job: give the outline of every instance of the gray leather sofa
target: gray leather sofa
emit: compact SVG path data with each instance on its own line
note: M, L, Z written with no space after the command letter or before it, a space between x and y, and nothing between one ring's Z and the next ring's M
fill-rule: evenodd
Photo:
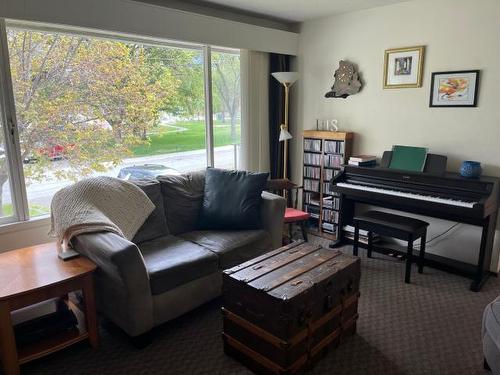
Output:
M138 183L155 204L156 208L133 239L129 241L115 234L107 232L78 235L72 242L75 250L93 260L98 266L95 281L97 304L100 312L131 336L138 336L149 331L155 326L175 318L221 294L221 271L280 246L284 212L286 203L283 198L266 192L262 193L261 210L262 229L235 231L205 231L196 229L196 223L203 198L204 172L197 172L180 176L162 176L156 181Z

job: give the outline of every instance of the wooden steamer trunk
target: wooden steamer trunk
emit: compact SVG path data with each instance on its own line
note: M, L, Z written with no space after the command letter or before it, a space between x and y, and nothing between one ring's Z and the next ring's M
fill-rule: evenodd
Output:
M342 337L354 333L356 329L357 309L359 293L360 267L360 258L345 255L337 250L328 249L302 242L297 242L268 253L223 272L223 339L225 352L241 361L257 373L266 374L295 374L307 368L320 358L329 347L338 345Z

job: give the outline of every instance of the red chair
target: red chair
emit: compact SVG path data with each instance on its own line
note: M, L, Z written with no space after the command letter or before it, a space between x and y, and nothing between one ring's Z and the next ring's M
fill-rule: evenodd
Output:
M306 226L306 222L311 218L309 213L297 209L299 191L303 188L287 179L274 179L268 181L267 188L270 192L284 196L287 200L287 206L284 217L284 223L289 226L289 231L290 241L292 240L293 230L293 225L296 224L301 228L302 235L304 240L308 241Z

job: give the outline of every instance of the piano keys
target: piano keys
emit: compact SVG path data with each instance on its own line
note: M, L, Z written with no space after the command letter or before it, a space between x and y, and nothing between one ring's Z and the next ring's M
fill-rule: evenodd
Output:
M403 191L396 189L379 188L368 186L361 184L339 183L335 186L350 189L354 189L369 192L371 192L399 197L419 200L427 202L432 202L450 205L455 206L471 208L478 202L453 199L447 198L443 198L439 196L433 195L420 194Z
M439 218L482 227L482 235L477 264L474 271L471 275L472 279L471 290L479 291L488 276L491 259L499 202L499 179L491 177L482 177L478 179L467 179L453 173L433 174L418 172L409 172L378 167L374 168L366 168L346 165L342 172L330 181L331 190L340 194L340 201L342 216L339 227L351 224L356 203L362 203Z

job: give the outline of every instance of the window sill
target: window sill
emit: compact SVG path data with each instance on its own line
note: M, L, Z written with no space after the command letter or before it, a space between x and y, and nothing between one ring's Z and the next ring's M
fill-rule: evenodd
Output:
M21 221L0 225L0 235L15 232L38 228L46 226L50 226L50 215L45 215L35 218L31 219L27 221Z

